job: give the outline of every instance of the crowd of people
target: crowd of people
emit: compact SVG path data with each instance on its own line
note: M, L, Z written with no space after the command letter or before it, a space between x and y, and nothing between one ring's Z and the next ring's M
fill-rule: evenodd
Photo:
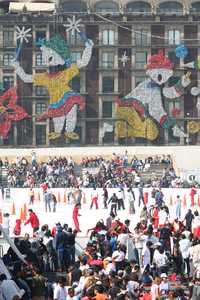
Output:
M0 300L137 300L200 300L200 216L195 203L195 197L198 185L193 183L190 192L191 207L185 214L184 199L177 195L172 209L166 205L166 200L162 191L162 187L180 187L184 184L175 174L170 156L156 157L149 157L144 160L134 157L130 159L127 152L120 157L114 154L110 160L106 160L101 157L89 158L84 158L77 168L87 170L81 174L75 174L76 165L72 158L54 158L44 163L38 162L34 152L30 163L25 158L17 159L13 165L8 160L0 161L0 167L7 169L9 186L29 187L29 206L34 205L34 194L32 189L36 186L40 186L43 190L45 208L46 212L56 211L56 199L52 200L51 187L70 187L76 189L76 197L73 193L73 206L72 217L74 226L70 227L67 223L58 222L53 227L48 224L41 224L42 220L37 215L32 208L28 209L29 215L24 225L31 224L33 231L32 237L28 233L21 237L21 220L17 219L14 231L14 246L11 242L9 248L0 261ZM104 220L100 219L93 228L88 228L87 235L87 244L83 247L77 242L78 234L81 230L79 219L84 198L82 187L92 187L91 198L88 209L104 208L107 215ZM163 167L162 179L152 177L149 182L144 182L141 173L149 170L152 165L158 165ZM9 214L4 214L3 223L0 228L5 236L9 237ZM118 211L123 210L128 212L131 219L121 220ZM151 187L151 195L146 195L144 189L147 185ZM103 188L101 204L97 187ZM118 187L113 193L108 193L109 187ZM137 196L133 191L137 187Z
M151 191L155 201L154 205L147 206L141 199L140 220L132 229L133 220L126 220L122 222L117 215L117 210L123 208L115 192L105 204L111 204L111 210L105 221L99 220L94 227L87 230L88 240L85 248L79 248L79 253L76 253L76 246L77 232L81 230L76 223L82 200L75 204L73 214L75 229L71 228L66 224L57 223L52 229L47 224L40 226L40 220L31 208L29 212L29 217L25 224L31 223L33 230L33 239L27 233L23 238L15 237L14 243L26 261L25 264L21 261L12 245L2 259L10 272L8 275L4 273L0 274L0 299L9 300L46 300L103 300L110 299L117 300L138 299L165 300L163 299L184 300L189 299L196 300L200 299L200 217L197 209L189 209L184 216L181 212L181 200L179 194L175 202L175 219L171 215L162 196L162 190ZM193 193L191 193L191 205L193 200ZM118 200L112 204L113 197ZM112 206L116 203L116 212Z
M39 187L42 183L47 182L50 187L54 188L59 187L63 187L67 188L72 187L81 187L90 188L95 186L96 188L101 187L113 188L119 186L127 187L136 185L141 182L146 186L160 187L164 188L173 187L189 187L192 183L183 182L175 173L170 155L160 157L158 156L142 159L135 157L129 157L127 150L123 155L119 156L114 153L110 159L106 159L101 156L83 158L80 164L75 163L72 157L56 157L50 158L45 162L39 162L33 152L31 163L24 157L21 158L17 157L15 162L9 162L9 159L0 160L0 165L2 177L2 185L10 187ZM158 178L157 174L153 174L144 180L143 173L147 172L153 166L157 166L157 165L162 167L163 173Z

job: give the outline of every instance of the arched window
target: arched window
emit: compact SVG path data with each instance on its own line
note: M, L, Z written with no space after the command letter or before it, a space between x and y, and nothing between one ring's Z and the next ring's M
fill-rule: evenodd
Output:
M151 8L150 4L147 3L142 1L138 1L134 2L131 2L127 4L127 12L130 13L140 14L141 13L146 14L150 14L151 12Z
M168 1L168 2L161 3L159 7L159 12L163 14L174 14L179 15L183 14L183 8L182 4L181 4L177 2L172 1Z
M200 13L200 1L198 2L192 3L191 7L191 11L195 13Z
M73 0L72 1L64 2L62 3L62 7L63 11L68 12L87 12L87 7L86 3L82 2L84 1L79 1Z
M95 11L101 13L106 13L119 12L119 8L117 4L115 2L109 1L102 1L98 2L95 6Z

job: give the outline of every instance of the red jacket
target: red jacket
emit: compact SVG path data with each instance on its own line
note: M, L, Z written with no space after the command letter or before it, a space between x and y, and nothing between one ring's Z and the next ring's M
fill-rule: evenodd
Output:
M37 216L34 212L31 212L30 215L29 219L26 221L25 225L29 223L31 224L32 228L39 228L39 220Z

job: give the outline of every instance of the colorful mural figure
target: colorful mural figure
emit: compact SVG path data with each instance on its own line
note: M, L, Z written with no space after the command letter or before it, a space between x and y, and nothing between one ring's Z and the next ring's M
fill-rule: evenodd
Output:
M183 95L186 87L188 87L191 82L190 77L191 73L189 72L181 78L175 85L170 87L164 86L173 74L173 63L168 58L164 56L163 52L159 50L159 53L150 57L149 62L148 60L146 75L149 77L139 84L136 88L123 98L117 100L117 118L125 121L118 121L116 125L118 138L131 137L138 137L147 139L153 141L159 136L159 127L168 129L173 126L173 125L165 109L163 96L168 99L176 99Z
M197 133L200 132L200 122L192 120L187 123L187 132L192 135ZM198 97L196 107L199 112L200 109L200 97L199 99L200 93L200 88L195 86L191 88L191 94L196 97ZM199 58L195 61L192 61L188 63L185 64L184 67L190 69L200 70L200 58L198 57Z
M6 139L8 135L10 129L12 125L12 122L16 122L24 119L30 117L26 111L21 107L17 104L17 92L16 88L11 88L6 91L0 96L0 136L4 139Z
M43 121L49 118L53 118L54 131L49 134L49 139L54 139L59 138L63 133L67 139L72 140L80 138L74 131L77 123L77 112L85 109L85 99L78 93L74 92L70 86L70 82L75 76L79 75L80 69L86 67L88 64L92 55L93 42L86 37L83 33L79 32L80 35L85 44L85 48L82 55L82 58L75 63L71 63L71 56L69 47L66 42L61 36L57 35L48 40L43 40L39 41L42 54L42 58L46 66L49 67L49 71L44 73L38 73L34 75L26 74L17 60L13 64L16 70L17 74L21 79L23 81L27 83L32 83L36 86L43 86L47 88L50 98L50 102L47 111L38 117L38 121Z

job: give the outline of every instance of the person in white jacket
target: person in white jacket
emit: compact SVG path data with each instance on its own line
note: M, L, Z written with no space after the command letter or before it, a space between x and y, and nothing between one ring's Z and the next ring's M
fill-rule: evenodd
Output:
M24 290L20 290L19 288L13 280L9 279L6 278L8 277L4 274L0 274L0 299L7 300L13 300L14 296L16 300L19 299L21 299L24 293Z

